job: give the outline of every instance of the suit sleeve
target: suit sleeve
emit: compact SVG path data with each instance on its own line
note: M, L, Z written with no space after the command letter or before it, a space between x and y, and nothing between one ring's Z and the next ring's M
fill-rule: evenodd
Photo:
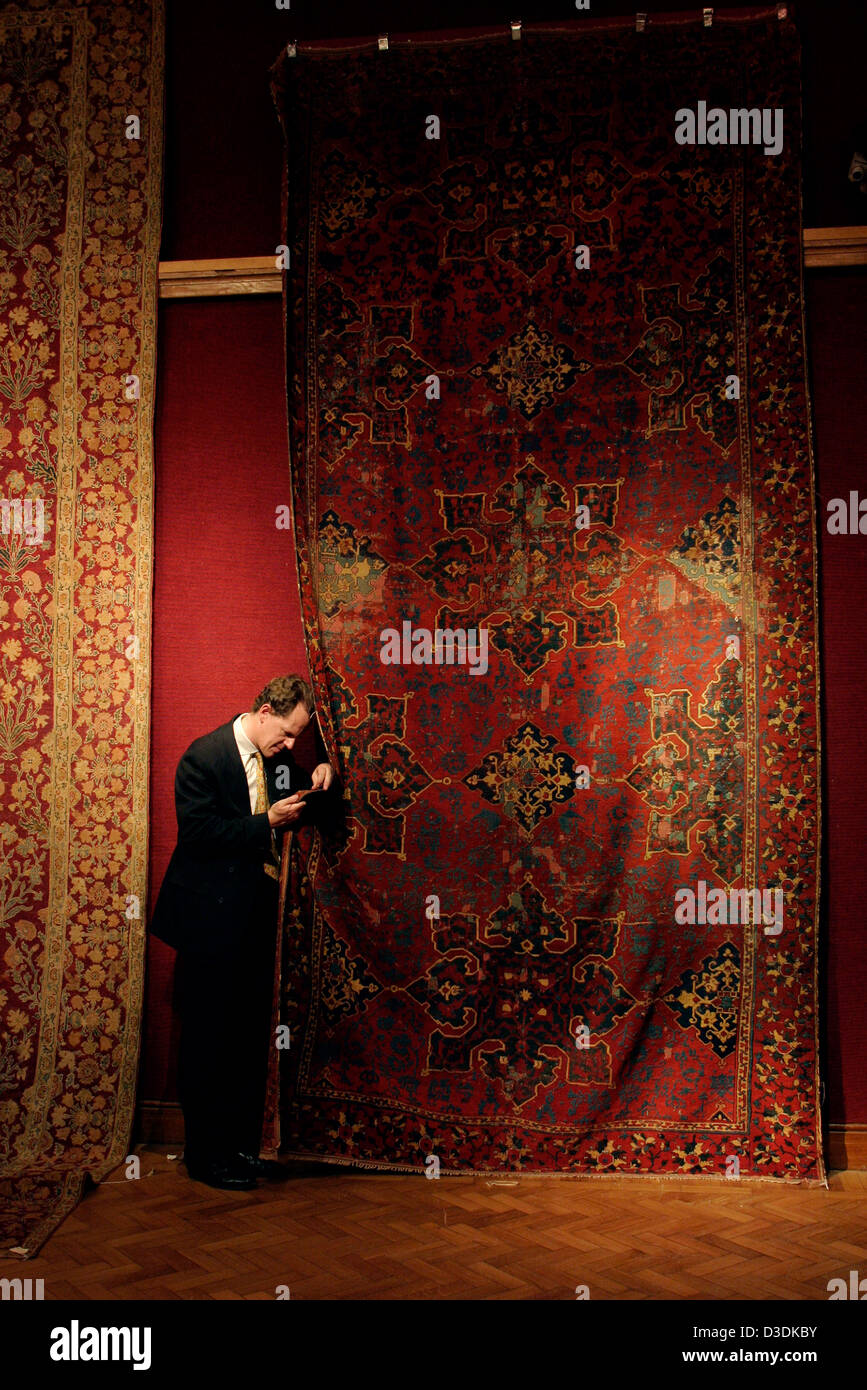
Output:
M223 854L232 854L260 847L267 853L271 842L271 828L267 813L228 817L222 814L218 783L214 771L194 753L188 750L179 763L175 780L175 800L178 825L178 843L205 857L216 857Z

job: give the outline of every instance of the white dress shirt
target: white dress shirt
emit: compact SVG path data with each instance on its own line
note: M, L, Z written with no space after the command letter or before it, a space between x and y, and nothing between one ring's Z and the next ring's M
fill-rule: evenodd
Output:
M255 745L244 731L243 723L244 715L242 714L234 721L233 730L237 746L245 769L250 797L251 812L255 813L257 798L257 765L256 754L258 750Z

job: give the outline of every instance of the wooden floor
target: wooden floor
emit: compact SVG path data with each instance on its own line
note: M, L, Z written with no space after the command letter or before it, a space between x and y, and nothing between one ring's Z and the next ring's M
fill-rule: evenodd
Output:
M338 1166L290 1166L291 1178L249 1193L227 1194L190 1181L183 1166L163 1149L141 1148L141 1179L126 1180L123 1168L87 1196L35 1259L0 1261L0 1276L45 1278L45 1299L273 1300L282 1284L294 1300L393 1299L575 1300L578 1285L587 1285L591 1299L826 1299L829 1278L867 1273L867 1172L832 1173L829 1189L727 1182L711 1186L680 1180L634 1179L450 1178L362 1173Z

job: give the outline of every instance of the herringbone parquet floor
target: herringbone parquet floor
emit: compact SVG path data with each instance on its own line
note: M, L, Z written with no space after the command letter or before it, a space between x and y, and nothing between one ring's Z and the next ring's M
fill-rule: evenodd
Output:
M828 1299L827 1281L856 1269L867 1276L867 1172L833 1173L829 1190L758 1184L697 1185L691 1181L450 1178L364 1173L337 1166L291 1165L291 1178L240 1195L220 1192L190 1181L182 1164L161 1149L142 1148L140 1179L126 1180L123 1167L88 1195L33 1261L0 1261L0 1275L44 1277L46 1299L274 1300L277 1286L286 1285L293 1300L396 1299L575 1300L577 1285L587 1285L591 1299Z

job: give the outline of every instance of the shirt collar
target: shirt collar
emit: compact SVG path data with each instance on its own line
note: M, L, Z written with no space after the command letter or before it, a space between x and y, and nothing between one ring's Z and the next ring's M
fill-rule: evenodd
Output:
M234 729L236 740L241 751L245 758L253 757L259 751L244 730L243 723L243 714L237 717L234 724Z

